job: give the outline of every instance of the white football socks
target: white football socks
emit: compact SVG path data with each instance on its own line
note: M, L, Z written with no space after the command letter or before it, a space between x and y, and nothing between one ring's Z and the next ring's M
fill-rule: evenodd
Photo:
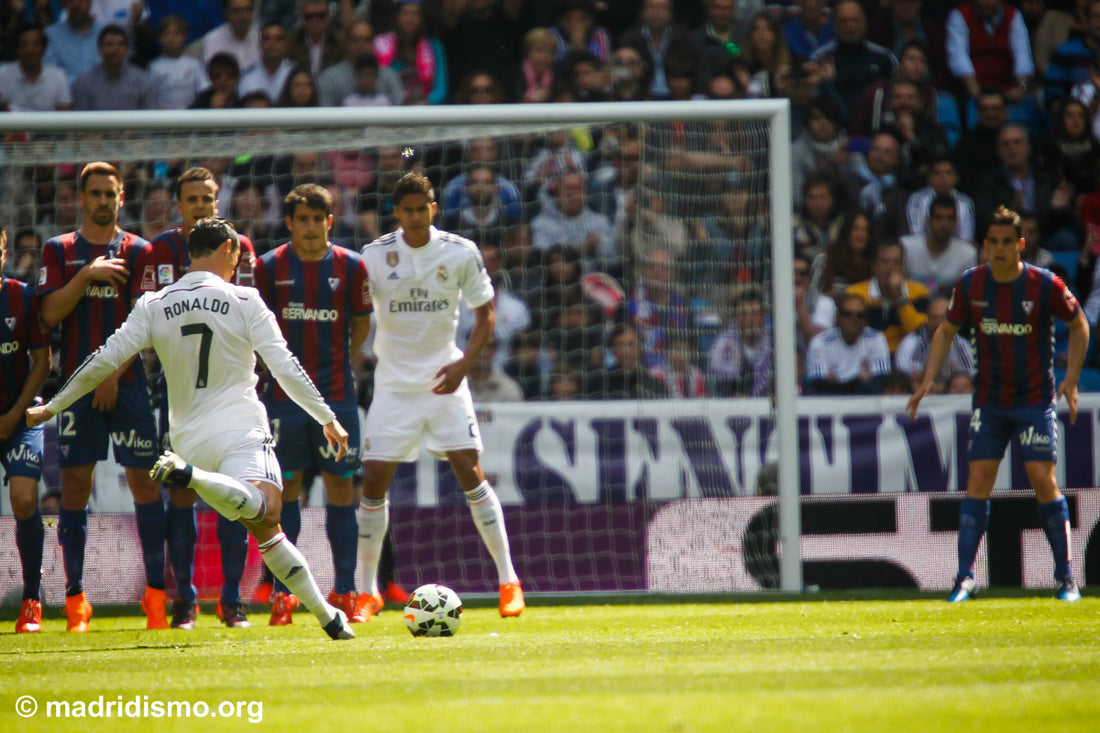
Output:
M323 627L336 617L335 609L326 602L302 554L283 533L279 533L258 546L266 565L319 621Z
M518 582L518 577L513 567L503 513L499 499L487 479L475 488L465 492L470 511L479 532L496 565L500 584Z
M192 475L189 487L193 489L213 508L228 519L236 521L243 518L251 522L263 517L266 507L262 492L258 487L223 474L206 471L192 466Z
M361 500L357 513L358 535L358 556L364 592L370 595L379 595L377 579L378 567L386 531L389 523L389 503L387 498L371 499L365 497Z

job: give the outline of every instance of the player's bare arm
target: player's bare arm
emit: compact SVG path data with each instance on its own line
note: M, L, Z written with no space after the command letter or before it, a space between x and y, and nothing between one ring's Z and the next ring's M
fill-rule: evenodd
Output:
M46 346L42 348L30 350L29 354L31 369L16 401L8 412L0 417L0 443L8 439L15 431L25 411L33 402L35 397L48 377L50 368L50 348Z
M349 352L353 359L357 359L360 352L370 333L370 314L364 316L352 317L351 322L350 345Z
M907 406L907 411L911 419L916 419L918 406L923 397L932 391L936 376L944 362L959 328L948 321L944 321L934 333L930 346L928 360L923 379L909 400Z
M1079 308L1075 318L1068 323L1069 328L1068 359L1066 374L1058 389L1055 400L1056 404L1065 396L1070 412L1070 423L1075 424L1077 413L1077 406L1078 390L1077 385L1089 339L1090 329L1083 310Z
M42 297L41 316L44 323L52 328L66 318L76 307L89 284L93 282L105 282L119 289L124 288L129 276L129 270L125 267L125 259L100 256L79 270L74 278L60 288Z
M446 365L437 372L435 376L438 381L432 391L436 394L450 394L457 390L472 364L488 342L495 325L495 302L491 300L486 303L474 309L475 317L475 325L471 332L467 345L462 358Z

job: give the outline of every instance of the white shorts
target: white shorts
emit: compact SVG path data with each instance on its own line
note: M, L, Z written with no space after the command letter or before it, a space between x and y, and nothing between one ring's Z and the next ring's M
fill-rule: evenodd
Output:
M185 460L203 470L220 473L245 482L263 481L282 489L281 470L275 454L275 443L270 434L263 428L254 428L249 430L218 433L190 448L186 446L174 449Z
M375 391L364 425L362 459L390 462L412 462L418 458L421 442L434 457L443 460L448 452L473 449L481 453L483 446L471 395L464 380L460 387L450 395L438 395L431 392L404 393Z

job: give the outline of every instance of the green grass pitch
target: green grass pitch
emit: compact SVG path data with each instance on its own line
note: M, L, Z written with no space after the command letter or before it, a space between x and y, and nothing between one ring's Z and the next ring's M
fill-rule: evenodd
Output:
M397 731L541 733L545 732L838 731L1100 731L1100 598L1087 597L1077 604L1058 603L1049 594L982 597L957 606L929 596L827 594L799 599L529 599L531 606L519 619L500 619L492 607L467 607L459 635L450 639L410 637L398 611L388 610L357 630L357 640L329 642L311 616L299 612L292 627L269 628L261 611L252 613L253 629L227 630L206 611L195 631L143 631L143 618L130 613L94 615L91 634L67 635L57 609L49 609L44 634L15 636L13 609L5 609L0 645L0 731ZM228 713L226 702L242 701L240 718L46 718L48 701L95 703L101 694L105 701L200 701ZM15 714L18 698L35 696L39 712L26 719Z

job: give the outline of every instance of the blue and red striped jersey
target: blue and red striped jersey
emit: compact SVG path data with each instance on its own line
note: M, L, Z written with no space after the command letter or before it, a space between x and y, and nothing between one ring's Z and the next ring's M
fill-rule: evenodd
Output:
M41 325L39 315L39 298L33 287L20 281L0 276L0 414L8 412L16 403L27 380L30 370L29 351L49 346L50 335Z
M159 290L175 282L189 271L191 261L188 245L180 228L173 228L162 233L152 240L153 256L156 268L156 289ZM240 260L233 280L234 284L249 286L254 286L252 270L255 257L255 249L250 239L244 235L240 235Z
M371 309L366 263L357 252L332 245L319 261L302 261L287 243L265 254L255 263L255 282L269 308L274 312L291 351L295 354L330 404L353 402L356 398L351 366L350 337L353 317L367 316ZM272 398L280 401L288 399L278 384L273 384Z
M155 291L155 270L150 243L135 234L123 231L110 244L92 244L78 232L70 232L48 240L43 249L38 292L43 299L72 280L81 268L101 256L122 258L130 274L123 293L119 293L114 286L104 282L92 282L86 288L83 296L71 313L61 321L61 375L64 380L121 325L129 313L133 302L143 293ZM141 360L136 360L129 371L123 378L126 382L144 375Z
M1054 317L1068 322L1075 317L1079 309L1078 301L1061 279L1049 271L1024 263L1024 270L1011 282L1001 283L994 279L990 265L986 264L967 270L955 285L946 319L956 326L970 325L977 367L973 405L1016 407L1053 404L1055 398L1054 367Z

